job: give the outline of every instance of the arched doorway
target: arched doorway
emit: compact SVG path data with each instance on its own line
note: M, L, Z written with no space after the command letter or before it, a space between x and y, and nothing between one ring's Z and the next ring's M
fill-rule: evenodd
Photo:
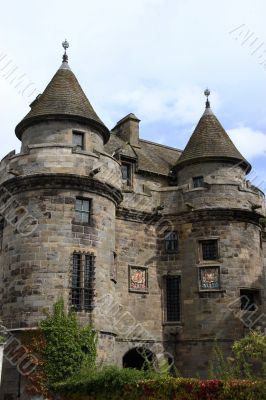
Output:
M141 347L137 347L139 348L134 348L130 350L124 355L123 360L123 367L126 368L134 368L140 370L142 369L147 370L148 366L146 361L153 364L156 360L156 358L154 354L149 350Z

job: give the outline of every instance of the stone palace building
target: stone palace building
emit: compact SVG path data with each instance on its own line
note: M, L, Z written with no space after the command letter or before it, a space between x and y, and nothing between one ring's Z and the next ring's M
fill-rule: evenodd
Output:
M210 354L216 340L226 352L230 347L232 341L243 336L250 329L266 329L266 288L265 271L266 239L263 226L265 213L264 194L245 177L252 170L249 162L241 155L210 108L207 91L206 107L184 151L141 139L139 135L139 119L132 113L121 119L110 132L97 115L68 64L68 57L65 51L62 64L46 88L30 105L30 111L16 127L15 132L21 143L21 153L9 152L0 163L1 218L0 223L0 291L2 324L18 342L22 331L36 328L47 312L62 295L67 308L75 310L83 324L92 324L98 334L98 358L101 363L140 368L146 356L159 364L163 359L174 364L184 376L206 376ZM17 365L9 362L7 353L3 368L0 400L25 399L23 378Z

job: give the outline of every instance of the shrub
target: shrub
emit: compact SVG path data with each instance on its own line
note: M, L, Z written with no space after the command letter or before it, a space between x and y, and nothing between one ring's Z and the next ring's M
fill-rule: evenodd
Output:
M46 319L41 322L38 331L27 333L27 337L23 341L26 346L38 359L36 370L28 377L30 393L41 394L50 399L49 390L52 384L69 378L80 371L87 371L95 367L96 355L96 335L90 326L80 327L75 312L65 313L63 299L60 299L54 306L53 313L48 315Z
M75 380L55 385L55 389L59 392L64 400L116 400L120 399L133 400L234 400L265 400L266 396L265 387L262 382L244 381L239 381L204 380L166 377L152 376L145 372L127 369L120 369L113 368L106 368L99 372L95 372L85 378L84 375L79 381Z
M235 341L232 348L236 359L240 360L244 360L245 364L248 365L250 371L250 375L257 375L257 377L260 372L260 376L266 379L266 335L263 334L257 331L252 331L243 338L237 341ZM258 363L261 367L261 372L258 368ZM254 364L257 366L255 371Z
M210 361L209 372L209 377L213 379L253 379L266 378L266 336L256 331L251 331L248 335L234 342L232 348L232 357L225 357L222 351L216 343L213 349L213 353Z

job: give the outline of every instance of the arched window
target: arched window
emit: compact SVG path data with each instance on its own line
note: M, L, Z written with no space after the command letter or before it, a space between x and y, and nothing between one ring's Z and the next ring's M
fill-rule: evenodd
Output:
M173 231L174 232L167 232L164 239L165 243L165 251L168 253L176 253L178 250L178 237L177 232Z

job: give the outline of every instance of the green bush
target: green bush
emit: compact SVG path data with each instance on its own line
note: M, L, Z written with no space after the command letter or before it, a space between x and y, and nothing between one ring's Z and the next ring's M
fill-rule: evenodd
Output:
M54 387L56 390L60 390L72 393L76 391L80 393L86 394L91 392L98 393L105 391L109 392L109 389L113 390L117 390L129 384L133 385L140 381L151 379L156 377L158 375L154 372L150 371L141 371L134 369L121 369L115 366L108 367L103 367L101 370L93 369L90 371L83 371L62 383L55 384Z
M212 379L221 379L225 380L232 379L250 379L254 380L259 379L266 379L266 336L260 332L254 331L250 331L250 333L244 337L234 342L232 348L232 353L231 357L225 357L217 343L215 344L209 367L209 377Z
M89 369L94 367L96 356L96 340L95 333L90 326L80 327L75 313L71 312L67 314L64 309L64 303L61 298L54 306L54 312L40 323L40 328L45 340L45 345L43 354L44 360L44 370L46 374L49 386L50 384L61 381L70 377L82 369Z
M266 400L265 384L263 382L234 380L236 381L206 380L166 377L160 377L159 375L149 372L126 369L119 369L115 367L110 367L97 372L93 370L90 375L85 376L80 376L79 379L71 379L64 383L54 385L55 391L61 394L63 400L116 400L120 399L133 400L240 400Z

